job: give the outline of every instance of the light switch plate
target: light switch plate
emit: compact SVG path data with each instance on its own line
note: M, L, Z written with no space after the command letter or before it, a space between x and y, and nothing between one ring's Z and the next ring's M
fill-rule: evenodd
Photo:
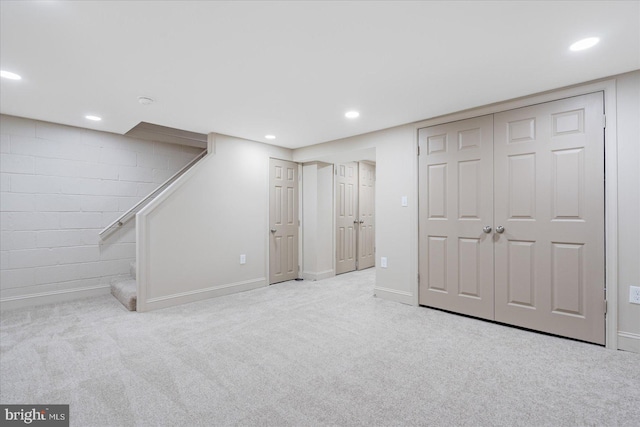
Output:
M629 302L635 304L640 304L640 287L636 286L630 286L630 293Z
M408 197L406 196L402 196L401 201L402 207L407 207L408 205Z
M240 257L240 264L246 264L246 256L245 254L241 254Z
M382 257L380 258L381 268L387 268L387 257Z

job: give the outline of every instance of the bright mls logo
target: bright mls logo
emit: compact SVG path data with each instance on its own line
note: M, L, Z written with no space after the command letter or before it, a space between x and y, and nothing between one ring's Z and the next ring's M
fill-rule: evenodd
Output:
M69 405L0 405L0 418L2 426L23 426L27 425L31 426L52 427L69 427Z

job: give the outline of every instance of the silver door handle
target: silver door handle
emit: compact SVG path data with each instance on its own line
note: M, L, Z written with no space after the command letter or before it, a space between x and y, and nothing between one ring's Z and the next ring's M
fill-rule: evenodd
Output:
M496 228L496 232L500 234L502 234L505 230L506 229L502 226L497 226Z
M354 224L358 224L359 223L358 220L354 220L353 222Z
M364 220L360 220L359 223L362 224L364 223Z
M491 233L492 229L492 227L487 225L483 227L483 232L489 234L487 233Z
M270 232L275 233L277 230L275 228L271 228L270 231Z

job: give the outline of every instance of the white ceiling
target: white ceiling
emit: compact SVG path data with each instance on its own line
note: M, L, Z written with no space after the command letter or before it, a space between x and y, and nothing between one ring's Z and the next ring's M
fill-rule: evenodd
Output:
M624 72L640 69L640 1L589 1L353 2L59 1L1 1L0 66L23 76L22 81L1 80L0 109L2 113L123 134L141 121L202 133L216 132L293 148L346 137ZM599 36L602 42L588 51L569 52L570 43L588 36ZM136 97L148 96L158 100L151 106L141 106ZM348 120L343 114L352 108L361 111L360 119ZM83 118L87 113L104 117L98 124ZM278 139L268 142L263 135L274 134Z

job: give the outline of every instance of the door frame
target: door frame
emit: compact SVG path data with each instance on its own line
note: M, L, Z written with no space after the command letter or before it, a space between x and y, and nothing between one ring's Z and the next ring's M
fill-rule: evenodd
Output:
M604 108L606 116L606 126L604 130L605 174L605 248L605 277L607 307L605 317L605 330L606 348L613 349L618 349L618 224L617 220L618 212L617 133L616 125L617 121L616 106L616 78L611 78L591 83L576 85L561 89L549 91L496 104L455 113L419 122L414 124L414 136L413 149L415 153L415 170L419 172L419 165L418 148L419 144L418 129L437 125L534 105L595 92L603 92L604 98ZM419 305L419 283L417 279L419 272L419 221L415 221L414 250L417 255L414 259L414 268L416 280L414 284L413 301L414 305ZM416 187L415 198L418 199L419 191L419 174L416 173ZM415 218L419 218L419 202L414 209Z
M265 183L266 191L265 203L267 207L270 207L270 190L271 192L270 168L271 160L279 160L293 163L297 165L298 183L297 200L298 198L298 244L297 257L298 273L297 277L301 278L301 261L303 258L302 235L303 225L302 210L302 163L281 157L269 156L267 159L267 171ZM269 227L271 219L270 214L270 209L267 208L265 227L265 263L264 268L265 286L270 286L271 260L270 245L270 234Z

